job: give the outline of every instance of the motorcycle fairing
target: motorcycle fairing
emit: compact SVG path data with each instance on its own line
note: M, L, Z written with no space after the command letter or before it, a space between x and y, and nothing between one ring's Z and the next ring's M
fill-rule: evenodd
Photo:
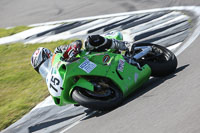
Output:
M69 64L66 64L66 62L60 60L61 55L56 55L56 56L53 62L54 66L57 68L59 73L62 78L63 82L63 86L62 87L63 89L60 96L53 96L54 100L56 104L61 106L70 103L75 103L71 97L71 92L72 94L74 87L79 87L87 89L93 92L94 88L93 84L88 81L83 77L93 77L91 76L99 77L103 77L111 79L118 87L122 92L125 98L128 94L129 94L134 91L150 78L151 70L148 65L144 65L140 71L136 66L130 64L125 61L122 55L113 53L112 53L108 51L106 52L98 53L94 52L89 54L85 52L80 53L79 58L80 56L80 59L76 61ZM94 63L96 67L88 68L92 70L86 71L81 67L81 65L87 65L88 60L94 67ZM104 56L108 56L110 57L109 61L105 64L106 63L102 60L106 57ZM78 81L75 81L75 77L78 77Z

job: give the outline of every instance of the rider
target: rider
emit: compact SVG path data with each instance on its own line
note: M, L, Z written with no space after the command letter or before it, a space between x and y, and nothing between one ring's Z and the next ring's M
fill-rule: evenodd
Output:
M125 51L125 50L129 50L131 46L130 43L124 41L120 41L115 39L108 39L100 35L89 35L86 40L84 44L85 49L88 51L103 51L107 49L113 49ZM52 57L53 54L52 53L49 49L41 47L34 52L31 59L31 63L35 70L40 73L43 77L43 78L47 78L46 77L51 65L50 61ZM61 53L62 53L63 57L61 58L66 61L70 61L71 58L76 56L79 53L82 46L82 44L81 40L77 40L68 45L65 45L59 46L55 49L54 54ZM45 68L49 68L48 70ZM44 69L39 69L42 68Z

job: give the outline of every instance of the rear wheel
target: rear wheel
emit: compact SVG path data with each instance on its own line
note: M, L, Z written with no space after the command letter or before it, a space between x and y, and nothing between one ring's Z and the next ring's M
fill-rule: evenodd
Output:
M138 46L151 46L152 50L153 51L149 53L145 56L139 60L138 60L142 65L147 64L149 65L152 71L152 73L151 75L155 77L165 76L170 74L174 72L176 70L177 64L177 59L173 52L172 52L166 48L162 46L153 44L136 44L136 48Z
M116 107L121 103L123 99L123 95L121 91L117 88L115 88L108 86L103 86L103 87L100 84L99 87L101 86L102 88L95 88L95 90L94 91L90 91L84 88L76 87L74 89L72 93L72 99L81 105L85 107L97 110L110 110Z

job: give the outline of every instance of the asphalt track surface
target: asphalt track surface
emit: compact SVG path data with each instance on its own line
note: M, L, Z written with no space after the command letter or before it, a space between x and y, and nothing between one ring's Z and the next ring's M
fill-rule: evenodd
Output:
M122 106L110 112L104 113L97 113L86 119L82 120L79 124L65 131L67 132L74 133L81 132L85 133L90 132L100 133L104 132L107 133L114 132L119 133L123 132L150 133L197 133L200 131L200 121L199 117L200 111L200 94L199 87L200 73L199 68L200 64L199 59L199 46L200 38L197 38L186 50L177 57L179 62L177 72L164 78L154 78L139 91L128 98ZM187 1L189 2L178 0L180 1L161 1L157 2L153 1L142 1L138 2L130 1L116 1L116 3L112 1L105 1L94 3L90 1L85 1L83 2L79 1L80 5L70 2L71 8L66 9L69 11L64 11L66 14L60 15L60 18L53 17L47 18L41 15L38 19L31 21L31 19L37 11L36 10L32 17L29 13L26 20L25 9L21 15L16 15L16 18L8 17L8 20L4 19L4 21L0 22L0 26L4 27L16 25L38 23L48 21L60 20L74 17L72 18L111 13L136 10L153 8L180 5L200 5L200 1ZM4 12L4 15L0 14L0 18L6 17L5 14L9 16L12 15L14 8L18 7L15 13L20 14L20 12L17 13L21 6L19 1L14 1L2 0L0 2L0 6L2 6L3 2L9 4L0 10L7 8L11 9L9 13ZM44 12L50 11L54 4L48 4L52 6L49 6L41 2L41 8L35 10L43 9L46 5ZM76 13L69 15L67 12L76 10ZM22 17L24 21L19 22L17 16ZM34 6L35 1L31 1L35 9L38 6ZM105 4L103 9L99 8L104 5L99 6L99 4ZM68 5L63 3L63 10ZM108 8L112 2L114 4L109 8ZM9 18L13 19L11 24ZM28 8L28 13L31 8ZM62 17L67 15L67 18ZM11 4L13 8L9 7ZM30 7L31 4L27 3ZM93 12L90 11L94 8ZM24 4L27 1L23 1ZM88 3L88 9L86 3ZM78 8L79 6L83 8ZM6 21L5 24L2 23ZM32 12L34 12L33 8Z
M174 6L187 6L196 5L196 6L200 5L200 0L122 0L101 0L97 1L87 0L50 0L13 0L0 0L0 27L8 27L20 25L26 25L44 22L55 21L75 18L92 16L123 12L140 10L158 8Z

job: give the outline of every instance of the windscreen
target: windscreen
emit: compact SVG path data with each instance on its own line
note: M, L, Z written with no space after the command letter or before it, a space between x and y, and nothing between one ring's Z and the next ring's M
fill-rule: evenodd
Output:
M39 68L39 72L44 79L46 79L47 75L49 72L52 66L51 67L51 63L52 57L48 59L43 63L41 65Z

